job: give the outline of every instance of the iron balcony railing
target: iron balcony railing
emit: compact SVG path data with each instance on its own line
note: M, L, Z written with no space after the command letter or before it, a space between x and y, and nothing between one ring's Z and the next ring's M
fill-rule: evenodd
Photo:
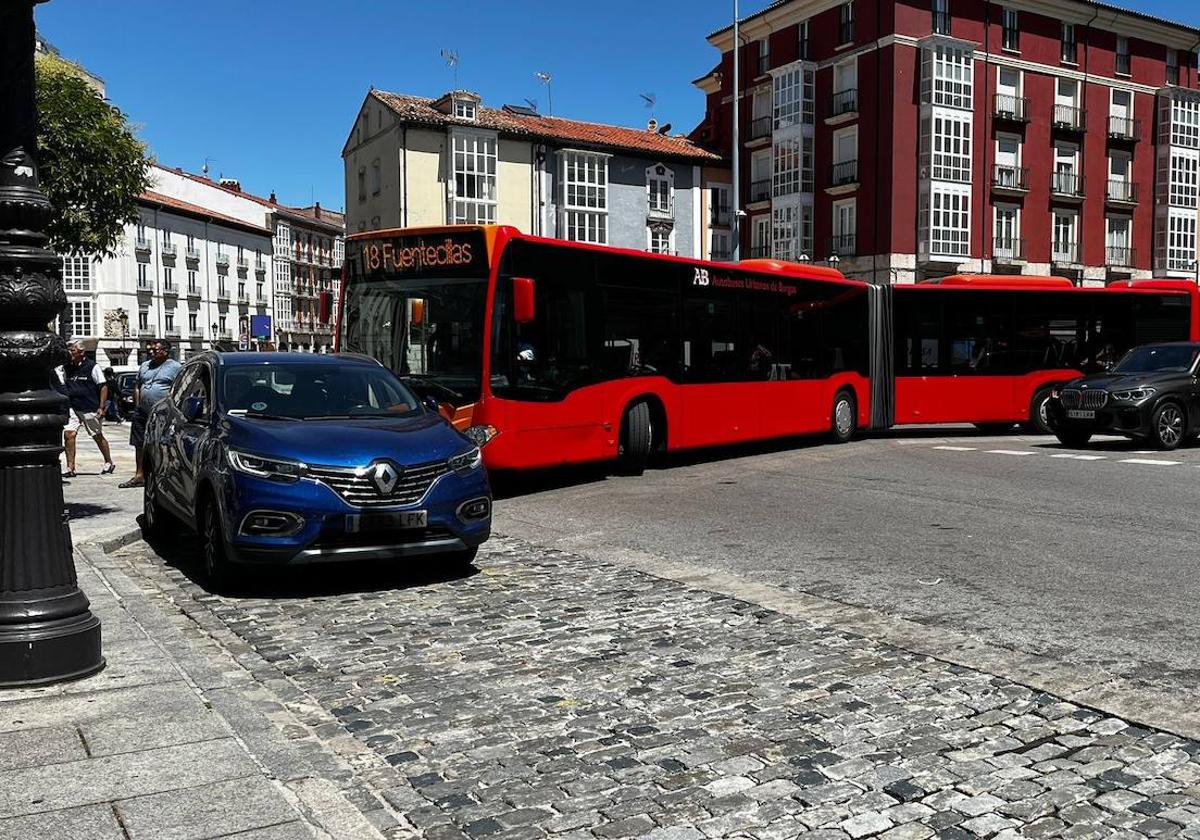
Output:
M151 248L151 243L148 237L142 236L138 236L135 240L135 249L139 251L149 251Z
M771 255L771 246L768 244L759 244L757 245L752 245L749 250L749 258L769 258Z
M770 136L772 129L772 116L753 118L750 123L750 128L748 140L751 141Z
M197 298L201 297L199 286L189 285L187 292L187 296L190 298Z
M1109 116L1108 135L1110 139L1119 140L1140 140L1141 130L1140 119L1127 117Z
M993 259L998 262L1024 261L1025 257L1025 240L1021 238L1003 237L995 237L993 244Z
M715 205L710 208L710 220L713 225L727 226L730 222L730 207L727 205Z
M217 294L217 299L220 301L226 301L230 300L230 294L228 289L223 288L219 288Z
M996 189L1017 192L1028 192L1028 167L996 164L993 168L992 186Z
M1086 130L1086 113L1084 109L1067 105L1055 104L1053 114L1053 126L1057 129L1080 132Z
M753 203L769 200L771 196L772 181L768 178L751 182L750 187L749 201Z
M1029 103L1028 98L1024 97L1005 94L994 94L994 117L998 120L1002 120L1025 123L1029 121Z
M163 242L160 247L160 251L163 257L170 257L172 258L176 256L176 246L170 242Z
M177 296L178 293L176 284L173 282L164 282L163 287L163 295Z
M710 254L710 260L717 262L727 262L731 260L732 254L730 250L726 249L713 249Z
M1107 197L1109 201L1120 203L1136 203L1138 200L1138 184L1128 180L1120 179L1109 179L1107 186Z
M836 92L830 97L829 106L829 117L837 117L845 114L857 112L858 108L857 101L857 88L852 88Z
M185 255L186 259L194 261L199 260L199 249L194 246L188 246L185 250Z
M1072 172L1054 172L1051 176L1051 191L1055 196L1074 198L1082 198L1084 194L1084 177Z
M843 234L831 236L828 245L828 252L830 256L836 256L840 258L848 257L852 257L856 255L856 238L855 234Z
M1127 246L1114 246L1110 245L1106 247L1106 263L1111 267L1126 268L1130 268L1134 266L1136 258L1136 254L1135 249Z
M1059 264L1074 264L1078 263L1078 248L1077 243L1065 241L1052 241L1052 262Z
M857 159L834 164L830 170L830 187L836 187L858 183L859 178L858 173L858 162Z

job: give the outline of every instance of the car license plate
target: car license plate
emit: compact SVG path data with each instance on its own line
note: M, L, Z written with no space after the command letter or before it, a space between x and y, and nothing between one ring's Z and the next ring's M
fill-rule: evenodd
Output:
M360 514L350 514L346 516L345 530L350 533L399 529L410 529L423 528L427 526L427 510L380 513Z
M1096 413L1094 410L1077 410L1068 410L1067 415L1068 419L1079 419L1084 420L1091 419L1095 419Z

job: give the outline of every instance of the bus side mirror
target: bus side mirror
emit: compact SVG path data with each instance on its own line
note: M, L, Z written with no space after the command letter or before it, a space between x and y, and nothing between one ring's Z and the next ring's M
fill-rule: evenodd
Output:
M535 318L535 282L533 278L527 277L512 277L513 286L514 308L513 315L516 323L523 324L532 322Z

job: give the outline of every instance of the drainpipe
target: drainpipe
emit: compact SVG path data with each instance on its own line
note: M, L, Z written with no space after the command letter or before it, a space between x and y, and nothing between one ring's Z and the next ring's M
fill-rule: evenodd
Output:
M1092 24L1099 15L1098 7L1085 25L1084 35L1085 34L1083 71L1084 76L1081 93L1081 105L1085 106L1085 120L1090 60L1090 32ZM1102 228L1103 246L1107 247L1107 214ZM1080 252L1077 257L1084 266L1084 274L1086 274L1086 265L1082 258L1082 243L1077 243L1077 248ZM1081 238L1085 226L1082 212L1079 221L1080 226L1077 235ZM1080 151L1081 161L1083 158L1084 150L1082 147ZM1132 179L1132 159L1130 165L1130 176ZM1079 285L1082 285L1085 278L1081 276ZM1106 157L1106 178L1108 169L1107 156ZM1084 136L1084 145L1086 145L1086 130ZM1085 171L1081 163L1081 172ZM1105 180L1105 189L1107 189L1107 184Z

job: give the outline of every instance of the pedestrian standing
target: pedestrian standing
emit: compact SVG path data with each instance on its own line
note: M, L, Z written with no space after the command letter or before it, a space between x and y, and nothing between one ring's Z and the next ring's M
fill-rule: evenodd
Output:
M103 372L107 389L107 400L104 406L105 412L105 418L120 423L122 419L120 412L120 386L113 367L106 367Z
M166 397L172 384L182 368L181 364L170 357L171 343L161 339L151 345L151 358L139 367L134 393L135 409L131 424L130 444L135 450L135 474L131 479L119 485L122 489L144 486L144 454L143 450L146 424L149 412L157 402Z
M67 345L69 357L60 374L65 393L69 401L69 417L64 433L64 445L68 469L63 474L64 479L76 477L77 433L81 427L96 443L104 459L104 465L100 474L111 474L115 470L108 442L103 434L104 406L108 396L108 389L103 372L93 360L87 358L79 341L73 338Z

